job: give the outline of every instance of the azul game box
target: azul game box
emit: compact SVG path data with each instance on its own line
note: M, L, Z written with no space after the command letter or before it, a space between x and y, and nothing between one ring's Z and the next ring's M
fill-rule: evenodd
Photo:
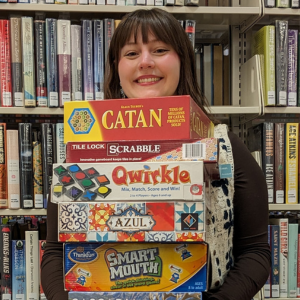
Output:
M58 203L58 241L65 242L188 242L198 242L205 241L205 211L204 202L137 202L133 203L117 202L104 202L100 203L74 202L68 203L64 202Z
M218 166L218 152L219 146L217 138L204 138L206 139L190 140L138 141L116 141L108 142L104 141L100 142L68 142L66 148L66 163L89 163L112 162L129 162L152 161L160 162L167 161L192 161L203 160L206 169L211 178L214 176L218 177L219 173Z
M149 292L153 291L162 292L201 292L206 290L207 286L207 244L203 243L109 243L103 244L99 243L64 243L64 277L65 289L68 291L84 291L123 292Z
M96 101L72 101L65 103L64 110L64 138L65 142L86 141L90 142L97 141L136 140L159 140L182 139L195 139L213 137L213 124L207 116L194 101L189 95L183 96L158 97L150 98L119 99Z
M186 293L174 292L68 292L68 300L202 300L202 292L190 292Z
M203 161L179 161L173 162L171 161L166 163L156 162L109 163L75 164L53 164L53 177L51 191L51 202L90 201L123 201L157 200L162 201L174 200L179 201L184 200L201 201L205 200L203 194L204 176Z

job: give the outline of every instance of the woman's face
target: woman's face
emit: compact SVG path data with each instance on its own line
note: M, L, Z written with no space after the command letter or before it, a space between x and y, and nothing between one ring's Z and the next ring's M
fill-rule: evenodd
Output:
M136 43L134 43L134 37L132 36L128 43L121 50L118 68L120 83L124 92L128 98L141 98L167 96L175 95L179 81L180 73L180 61L179 57L173 48L163 42L156 39L154 35L149 32L147 44L143 44L141 32L138 32Z

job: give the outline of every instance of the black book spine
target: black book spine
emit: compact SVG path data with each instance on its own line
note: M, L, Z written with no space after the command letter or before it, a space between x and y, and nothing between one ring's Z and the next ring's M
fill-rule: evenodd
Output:
M54 133L54 128L53 124L48 123L45 123L41 124L41 132L42 154L43 176L43 194L44 208L47 208L48 197L49 195L50 187L52 183L52 170L54 159L54 151L53 147Z
M19 123L19 148L20 156L19 154L20 168L20 193L21 207L24 208L29 209L33 208L33 198L34 200L33 191L33 184L32 180L33 176L33 164L32 141L32 127L31 123Z

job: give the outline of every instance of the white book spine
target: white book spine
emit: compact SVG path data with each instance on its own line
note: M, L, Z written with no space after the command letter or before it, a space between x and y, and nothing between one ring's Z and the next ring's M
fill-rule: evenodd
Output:
M57 163L62 163L65 161L66 157L66 146L64 142L64 124L62 123L57 123L56 126L56 138L57 156Z
M20 209L20 194L19 171L19 155L18 134L18 130L7 130L7 169L8 191L8 207L11 209Z
M35 84L35 77L34 54L34 46L33 23L33 17L22 17L22 49L23 57L22 61L23 65L23 80L24 88L25 102L25 106L32 107L36 107Z
M71 63L71 24L70 20L59 19L57 22L57 43L58 65L58 70L59 92L59 99L60 107L63 107L66 101L71 101L71 76L70 72L71 68L70 69Z
M26 289L27 299L32 300L39 300L39 268L40 270L39 261L40 263L39 256L39 248L38 231L25 231L26 259Z
M71 25L71 54L72 76L72 101L78 100L82 100L82 65L81 38L81 26L79 25Z

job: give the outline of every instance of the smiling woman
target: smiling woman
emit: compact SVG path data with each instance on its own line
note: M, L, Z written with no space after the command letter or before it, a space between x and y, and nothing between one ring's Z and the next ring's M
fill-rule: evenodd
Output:
M208 280L209 284L207 292L203 292L203 299L236 300L250 300L265 283L270 271L270 249L268 243L268 197L265 178L260 168L242 141L227 129L227 125L217 124L214 130L214 137L219 139L219 163L226 167L226 178L211 180L207 189L209 202L202 221L205 226L205 240L209 245L210 256ZM137 9L123 18L114 33L109 49L105 80L105 99L119 99L124 95L131 98L164 97L169 99L159 98L159 101L175 101L173 95L190 95L208 117L205 98L197 85L194 51L186 33L178 21L166 11L155 8L150 10ZM57 204L49 201L47 211L47 243L43 257L41 278L44 291L48 300L68 300L68 294L64 291L63 276L63 244L57 241L58 224L59 224ZM165 181L168 186L162 197L169 200L167 189L180 189L178 182L189 182L188 174L175 168L169 169L167 163L150 175L151 170L145 169L131 173L125 169L126 164L122 164L117 175L120 184L128 189L131 183L137 180L146 184L150 181ZM114 116L108 112L104 118L107 128L120 127L126 128L137 126L147 126L141 107L127 107L124 100L124 112ZM191 124L194 130L200 132L206 129L199 116L194 115ZM169 110L177 125L182 119L183 113L176 106ZM153 124L161 120L160 111L153 111L151 117ZM134 199L143 202L143 193ZM128 198L124 197L121 201L127 202ZM154 190L151 197L155 200ZM117 150L125 152L125 148ZM178 241L174 235L174 241ZM191 208L187 207L189 213ZM131 137L136 140L136 136Z
M106 68L105 93L105 99L111 99L122 98L124 91L125 97L132 98L139 98L178 95L190 95L201 108L205 112L207 112L207 103L205 97L203 97L197 82L194 51L189 39L183 28L178 21L169 13L160 9L156 9L149 10L138 10L125 16L116 29L110 44L110 48Z

